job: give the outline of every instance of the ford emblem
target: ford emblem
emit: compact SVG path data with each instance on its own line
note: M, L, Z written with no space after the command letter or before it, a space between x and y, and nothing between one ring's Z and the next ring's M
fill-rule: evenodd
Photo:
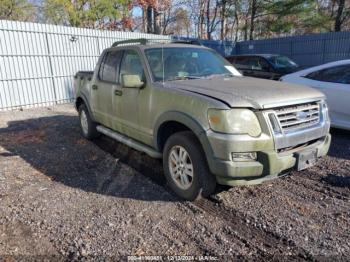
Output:
M304 120L308 117L308 113L303 111L299 111L301 112L297 112L296 115L297 120Z

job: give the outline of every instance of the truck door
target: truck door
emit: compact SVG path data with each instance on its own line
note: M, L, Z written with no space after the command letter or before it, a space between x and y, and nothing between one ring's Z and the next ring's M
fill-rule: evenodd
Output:
M139 88L128 88L121 85L122 81L121 80L123 75L139 75L140 79L146 82L145 77L145 73L141 58L137 51L133 49L125 49L120 66L118 81L118 86L115 88L113 98L115 102L113 103L114 107L114 111L116 114L120 123L121 123L122 133L126 135L135 139L140 140L139 119L139 101L138 103L139 94L143 90Z
M95 80L91 88L91 98L93 110L97 121L102 124L106 126L111 128L115 128L116 116L113 111L114 105L113 97L115 89L117 85L117 74L119 67L120 62L122 55L122 51L110 51L105 54L99 69L98 75Z

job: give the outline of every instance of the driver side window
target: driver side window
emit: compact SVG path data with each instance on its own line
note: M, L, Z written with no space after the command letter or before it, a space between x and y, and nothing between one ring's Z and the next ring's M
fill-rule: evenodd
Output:
M119 81L121 84L122 82L122 76L125 75L137 75L139 76L141 80L145 82L145 76L143 67L140 56L139 55L135 50L126 50L124 53L120 68Z

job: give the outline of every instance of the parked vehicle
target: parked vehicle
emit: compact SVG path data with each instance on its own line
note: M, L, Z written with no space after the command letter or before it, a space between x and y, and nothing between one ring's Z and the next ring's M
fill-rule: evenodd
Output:
M296 85L244 77L237 72L234 67L213 50L198 45L178 44L149 44L143 39L124 42L117 42L110 48L104 50L93 72L78 72L75 77L76 107L79 112L81 131L84 137L91 139L102 133L150 156L163 159L164 172L169 185L182 198L192 200L202 196L206 197L214 191L216 183L228 185L256 184L278 176L282 172L292 169L302 170L315 164L317 158L326 155L331 141L327 108L324 95L318 91L311 88Z
M246 55L236 55L225 58L230 62L245 76L250 76L254 77L274 80L278 80L281 76L300 70L300 67L293 61L286 56L271 54L256 54L252 55L248 54Z
M350 60L343 60L341 61L333 62L311 68L287 75L281 78L281 81L299 84L308 85L321 91L326 95L331 119L331 125L334 127L350 130Z

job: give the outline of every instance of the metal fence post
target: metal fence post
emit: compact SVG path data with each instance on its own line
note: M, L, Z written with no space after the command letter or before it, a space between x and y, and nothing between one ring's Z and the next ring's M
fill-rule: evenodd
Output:
M322 60L322 64L326 63L325 62L325 58L326 44L326 38L323 38L323 47Z
M49 62L49 66L52 82L53 91L55 103L56 104L58 103L57 99L55 83L55 78L53 68L52 59L52 55L50 49L49 41L48 37L48 33L45 33L46 44L47 46Z

